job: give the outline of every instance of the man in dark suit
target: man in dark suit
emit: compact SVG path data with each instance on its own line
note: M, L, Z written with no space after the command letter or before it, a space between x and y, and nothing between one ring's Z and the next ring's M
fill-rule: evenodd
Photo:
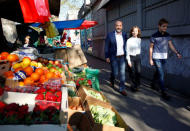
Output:
M106 62L110 63L111 65L111 77L110 79L111 85L114 89L114 83L115 79L118 75L118 71L120 73L120 77L119 80L120 80L119 87L119 91L122 95L126 96L127 94L124 89L125 89L125 73L126 61L125 63L126 55L126 43L127 37L125 32L122 32L122 27L123 29L122 22L123 21L116 21L115 26L115 31L109 33L107 36L105 43L105 54Z

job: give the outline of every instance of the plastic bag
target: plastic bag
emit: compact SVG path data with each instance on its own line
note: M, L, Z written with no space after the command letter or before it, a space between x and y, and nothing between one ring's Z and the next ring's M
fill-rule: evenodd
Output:
M99 83L98 76L100 72L100 70L96 69L94 69L86 68L85 71L87 79L90 79L92 83L92 88L98 91L100 91Z
M46 34L46 36L49 38L53 38L57 36L58 34L59 36L59 33L54 24L50 22L46 22L46 25L44 26L45 28L44 27Z
M25 24L26 23L30 23L37 22L43 23L47 21L49 21L49 17L51 16L49 9L49 5L48 0L19 0L19 1L22 11L24 19Z

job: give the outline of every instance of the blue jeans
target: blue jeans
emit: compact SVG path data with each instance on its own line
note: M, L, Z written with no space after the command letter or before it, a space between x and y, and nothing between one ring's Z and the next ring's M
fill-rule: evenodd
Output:
M160 88L163 93L165 91L164 76L164 66L166 62L166 59L153 59L156 69L156 73L155 71L153 82L155 83L156 80L159 79Z
M119 79L120 81L119 86L119 90L120 92L124 90L125 88L125 73L126 63L125 56L120 56L122 57L116 57L116 59L111 60L111 72L112 70L111 75L111 82L114 83L115 79L118 75L118 74L120 75Z

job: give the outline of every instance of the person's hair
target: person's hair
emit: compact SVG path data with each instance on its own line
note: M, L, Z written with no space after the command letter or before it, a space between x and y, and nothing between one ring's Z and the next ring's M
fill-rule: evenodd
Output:
M26 40L26 38L30 39L30 36L28 34L25 38Z
M123 22L119 20L118 19L115 23L115 26L117 22L121 22L123 25Z
M168 24L169 22L164 18L163 18L159 20L158 25L160 26L164 24Z
M134 36L133 35L132 33L135 27L136 28L138 29L138 33L137 37L140 38L141 36L141 31L139 27L137 26L133 26L130 31L130 37Z

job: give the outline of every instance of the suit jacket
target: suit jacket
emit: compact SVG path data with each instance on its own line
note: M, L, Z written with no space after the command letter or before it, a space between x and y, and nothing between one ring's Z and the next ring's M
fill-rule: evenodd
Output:
M117 51L117 46L115 34L115 31L109 33L108 34L105 41L105 49L104 47L105 53L105 58L110 58L110 60L112 60L116 59ZM126 46L127 36L125 32L122 32L124 44L123 47L125 57L126 55Z

